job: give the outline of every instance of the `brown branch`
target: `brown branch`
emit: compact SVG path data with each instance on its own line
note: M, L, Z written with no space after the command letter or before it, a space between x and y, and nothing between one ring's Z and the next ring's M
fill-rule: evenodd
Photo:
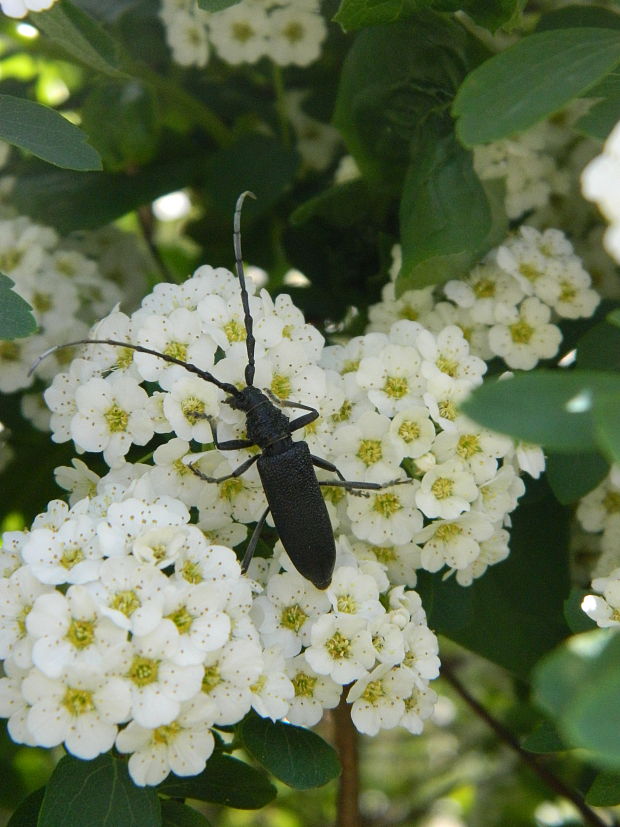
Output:
M359 773L358 734L351 719L350 706L346 701L347 688L344 687L338 707L333 710L332 716L334 732L334 740L342 766L342 771L339 781L337 801L337 812L336 827L361 827L362 821L359 806Z
M471 695L457 677L450 665L442 661L441 674L471 708L495 733L499 739L512 749L527 766L551 789L557 794L571 801L581 814L586 824L595 827L609 827L608 823L600 819L597 815L585 802L579 793L567 785L549 769L540 763L535 755L526 751L511 732Z

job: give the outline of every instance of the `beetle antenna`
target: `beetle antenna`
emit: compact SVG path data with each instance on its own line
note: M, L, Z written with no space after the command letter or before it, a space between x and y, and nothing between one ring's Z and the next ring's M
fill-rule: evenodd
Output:
M229 395L239 397L240 392L234 385L219 380L212 374L199 368L191 363L187 363L170 355L156 351L146 347L110 339L83 339L54 346L47 350L38 357L29 370L28 375L29 377L43 360L57 351L68 347L86 344L100 344L128 348L135 351L152 355L170 363L181 366L186 370L215 385Z
M245 277L242 259L240 223L240 219L243 202L247 196L256 199L256 195L250 191L244 191L239 196L236 203L233 226L233 237L236 272L240 282L242 303L244 311L244 321L246 332L246 345L248 360L245 370L245 380L247 386L252 386L255 372L255 362L254 358L255 340L253 333L253 320L250 312L248 295L245 282Z

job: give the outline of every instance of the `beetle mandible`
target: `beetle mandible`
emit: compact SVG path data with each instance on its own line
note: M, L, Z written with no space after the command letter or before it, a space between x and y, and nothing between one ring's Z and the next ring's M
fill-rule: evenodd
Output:
M225 404L244 413L246 417L246 438L219 442L217 434L217 423L211 415L202 414L210 423L215 447L222 451L243 449L258 446L261 450L243 462L229 474L219 477L207 476L192 463L188 466L199 477L209 483L219 483L241 475L256 463L268 505L258 520L242 561L242 570L246 572L252 558L265 522L270 511L283 545L296 569L319 589L325 589L330 585L336 557L335 541L326 505L321 493L321 486L341 486L358 495L411 480L402 479L379 483L347 480L333 463L312 454L304 441L294 441L291 434L316 420L320 415L316 409L298 402L280 399L267 390L261 390L253 385L255 370L255 340L242 259L240 221L242 205L247 196L256 197L246 190L237 198L233 223L233 239L236 271L240 286L246 336L247 363L245 369L245 387L241 389L190 363L143 346L110 339L83 339L50 348L37 359L30 372L47 356L61 348L82 344L104 344L127 348L154 356L182 367L226 392ZM318 480L314 467L337 474L335 480ZM281 408L295 408L306 412L290 421Z

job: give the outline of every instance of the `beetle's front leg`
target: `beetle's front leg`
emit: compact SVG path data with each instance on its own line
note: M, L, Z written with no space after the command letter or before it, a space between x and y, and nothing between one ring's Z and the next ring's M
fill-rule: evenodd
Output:
M260 454L256 454L242 463L230 473L219 477L212 477L205 474L197 468L196 464L188 464L189 469L197 476L201 479L210 483L220 483L232 478L238 477L251 467L259 458Z
M194 415L196 419L206 419L210 425L213 437L213 441L216 448L223 451L232 450L237 450L252 447L256 444L252 440L244 439L229 440L222 442L219 441L217 435L217 421L212 415L204 413Z

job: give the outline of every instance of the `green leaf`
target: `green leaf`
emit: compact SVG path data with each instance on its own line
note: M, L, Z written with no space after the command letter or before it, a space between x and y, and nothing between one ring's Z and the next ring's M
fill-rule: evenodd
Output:
M536 669L534 677L534 695L536 702L556 720L559 731L569 744L589 751L588 761L604 768L620 770L620 638L614 630L599 630L574 636L544 659Z
M83 131L53 109L38 103L9 95L0 94L0 138L31 153L47 162L63 168L75 170L101 170L101 160L96 150L86 142L87 138Z
M620 16L611 9L597 6L574 5L576 6L565 6L548 12L541 17L536 27L537 32L545 31L562 28L600 28L604 29L613 28L620 28Z
M506 221L495 222L492 207L485 190L474 170L471 153L461 147L452 133L442 135L440 128L432 129L430 122L424 134L415 144L410 166L405 179L400 209L400 232L402 247L402 265L397 284L397 295L404 291L463 277L471 267L494 243L504 237L507 227Z
M596 425L597 439L609 461L613 463L620 463L620 419L618 415L620 408L620 388L614 393L597 393L594 404L594 418Z
M37 821L45 792L45 786L32 793L20 803L11 816L7 823L6 827L33 827L37 825Z
M411 17L422 9L433 5L433 0L343 0L333 20L341 25L344 32L378 24L391 23Z
M38 13L34 22L37 27L77 61L105 75L114 76L121 75L118 50L118 45L102 26L85 12L66 0L61 0L48 10Z
M583 598L592 591L573 586L568 597L564 603L564 616L569 627L572 633L577 634L597 628L596 623L585 613L581 607Z
M568 634L562 615L563 604L570 588L569 569L566 548L568 540L569 512L558 504L541 482L530 481L528 491L513 514L510 544L511 552L506 560L489 568L484 575L465 588L459 585L454 577L443 580L443 571L433 575L420 571L417 586L427 613L429 626L439 633L525 679L536 662ZM544 495L536 499L533 495L542 490Z
M119 81L109 80L96 86L85 99L82 110L82 125L101 154L109 171L119 170L141 166L152 159L157 148L160 126L155 97L151 89L138 80ZM106 123L106 129L101 128L101 123ZM114 117L110 119L110 112L114 112Z
M601 772L595 778L586 795L585 800L589 806L600 807L611 807L620 804L620 772Z
M329 187L296 208L289 218L291 225L299 226L314 218L320 218L337 227L349 227L369 219L376 205L385 206L385 199L379 194L371 191L364 179L359 178Z
M161 803L162 827L209 827L210 823L206 817L193 808L179 802L171 800L163 800Z
M522 373L506 379L488 381L474 391L461 405L463 412L485 426L528 442L543 445L555 451L564 453L593 452L598 448L592 410L597 395L609 392L620 393L620 374L599 371L571 370L560 371L539 370L529 373Z
M620 372L620 329L604 320L596 324L577 340L577 367L582 368Z
M0 272L0 339L11 340L28 336L35 332L37 328L37 323L30 306L22 297L12 290L14 282L8 277Z
M293 788L303 790L322 786L340 774L341 767L335 750L318 735L307 729L278 721L274 722L253 714L245 718L240 727L240 734L246 749L258 762L279 779Z
M606 320L611 324L615 325L616 327L620 327L620 309L616 309L609 313Z
M113 221L143 204L148 203L160 196L187 185L199 164L203 164L202 154L189 156L180 153L180 157L170 160L163 160L139 169L135 174L61 172L53 169L45 170L38 166L30 168L29 172L18 177L12 200L22 214L27 214L37 221L53 226L63 235L79 229L93 229Z
M370 27L360 32L347 55L341 76L333 119L364 176L376 185L401 193L402 181L411 159L410 143L432 113L443 113L462 79L470 59L468 53L471 42L462 27L438 15L427 13L411 21Z
M128 774L126 762L114 758L109 754L103 754L91 761L83 761L68 755L61 759L48 783L36 827L119 827L156 827L161 824L160 803L154 788L142 788L134 785Z
M216 12L238 4L242 0L197 0L198 7L210 12Z
M256 196L256 200L248 199L244 205L244 219L252 218L269 211L291 184L299 163L299 157L295 151L287 149L274 138L256 133L245 133L234 143L212 154L207 162L204 182L205 190L213 207L229 221L239 193L250 189Z
M599 84L588 92L588 98L602 98L591 107L576 123L574 128L583 134L598 140L604 141L620 118L620 73L616 71L611 73Z
M546 459L546 471L549 484L559 502L563 504L569 504L575 502L595 488L607 474L609 469L609 463L598 453L587 453L565 454L550 453Z
M468 75L458 92L453 105L453 115L458 118L457 133L463 144L469 147L501 139L522 131L556 112L573 99L583 95L613 69L620 60L620 31L595 28L574 28L553 30L530 35L504 51L492 57Z
M548 720L544 720L537 725L535 729L524 738L521 742L521 746L529 752L540 754L548 754L566 750L566 746L564 745L554 724Z
M265 773L241 761L216 751L208 761L205 770L200 775L187 778L181 778L171 775L158 787L158 791L174 798L189 798L221 804L239 809L260 809L274 799L277 793L276 789L270 782Z

